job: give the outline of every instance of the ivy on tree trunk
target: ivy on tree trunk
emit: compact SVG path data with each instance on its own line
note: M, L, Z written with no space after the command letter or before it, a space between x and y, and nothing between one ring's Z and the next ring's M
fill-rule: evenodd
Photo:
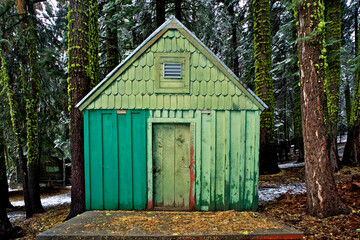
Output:
M88 16L89 18L87 6L88 6L87 1L69 0L68 25L68 54L69 58L68 63L68 90L69 100L70 122L70 145L72 168L71 167L72 176L71 181L72 185L71 194L71 203L70 212L66 219L69 219L85 211L85 201L84 158L84 147L83 124L83 120L82 113L74 106L90 91L90 78L86 69L89 63L88 48Z
M327 58L325 85L325 89L327 101L328 113L328 117L326 122L328 126L328 138L330 150L330 159L333 172L338 171L339 167L338 164L339 160L337 148L337 128L339 107L340 87L340 79L341 65L340 56L341 34L341 5L340 0L325 0L325 20L327 24L326 28Z
M329 144L327 140L327 129L326 120L328 115L326 98L324 88L325 65L326 63L324 1L322 0L305 0L298 4L295 11L297 19L298 45L301 86L301 96L302 120L305 156L305 177L307 192L307 211L310 215L323 218L344 213L349 213L349 209L342 200L337 190L330 161L329 150Z
M255 69L255 91L259 98L267 104L268 109L264 110L260 118L260 147L259 166L261 174L270 174L280 172L277 163L277 154L275 150L274 121L274 106L273 83L271 72L272 67L271 64L271 44L270 21L270 8L268 0L253 0L254 31Z
M38 128L38 112L40 97L40 87L39 83L40 79L39 68L37 56L37 42L35 13L32 2L28 2L28 9L29 13L27 33L27 41L29 48L29 53L30 81L30 88L29 86L30 93L27 94L26 105L26 118L27 140L27 158L29 193L30 201L33 213L41 213L45 211L41 204L40 197L39 177L40 161L39 147Z

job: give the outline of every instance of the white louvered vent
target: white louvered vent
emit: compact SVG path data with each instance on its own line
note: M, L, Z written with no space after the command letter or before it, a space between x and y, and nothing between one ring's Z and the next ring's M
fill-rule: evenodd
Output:
M163 68L164 66L164 78L182 78L181 67L181 63L164 63Z

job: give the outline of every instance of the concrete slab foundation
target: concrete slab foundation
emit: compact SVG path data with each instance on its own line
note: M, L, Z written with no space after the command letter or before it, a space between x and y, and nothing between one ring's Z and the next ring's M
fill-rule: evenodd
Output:
M72 219L42 233L37 236L37 240L60 239L139 239L301 239L304 234L288 226L273 221L258 213L246 213L246 216L251 215L254 219L247 221L244 214L240 212L233 212L227 215L219 215L219 212L168 212L150 211L146 212L142 211L88 211ZM254 221L261 224L253 224L252 221Z

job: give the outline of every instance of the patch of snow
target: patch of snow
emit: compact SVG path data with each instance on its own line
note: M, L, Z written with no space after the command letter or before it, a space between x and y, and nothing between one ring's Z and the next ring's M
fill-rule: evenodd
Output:
M69 193L65 194L63 194L49 197L41 199L42 206L45 208L62 205L65 204L69 204L71 201L71 194ZM23 210L22 212L14 211L16 212L12 212L8 213L9 220L13 221L21 217L23 217L25 216L25 212ZM13 201L15 202L11 202L14 207L21 207L25 206L24 201Z
M295 162L289 162L291 163L280 164L278 165L280 169L285 169L299 167L304 167L305 165L305 163L303 162L299 163Z
M293 184L287 184L289 185L282 184L277 187L267 188L260 188L259 191L259 204L274 200L281 196L282 195L287 193L292 194L301 194L306 192L306 188L305 183L297 183Z
M41 199L42 206L46 208L46 207L50 207L59 205L66 204L71 202L71 194L69 193L65 194L63 194L49 197ZM25 205L23 200L21 201L19 201L11 202L14 207L20 207Z
M8 212L8 217L10 221L14 221L18 219L18 218L25 217L25 213L23 212L10 212L9 214Z
M347 140L347 134L343 135L337 136L337 142L340 143L345 143Z

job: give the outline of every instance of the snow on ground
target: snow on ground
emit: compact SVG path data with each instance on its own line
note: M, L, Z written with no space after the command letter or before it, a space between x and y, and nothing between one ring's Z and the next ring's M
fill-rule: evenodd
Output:
M303 162L299 163L295 162L289 162L291 163L280 164L278 165L280 169L285 169L297 167L304 167L305 165L305 163Z
M41 199L42 206L45 208L62 205L65 204L69 204L71 201L71 194L69 193L65 194L63 194L49 197ZM21 217L25 216L25 213L22 211L14 211L16 212L12 212L8 213L8 216L11 221L13 221ZM21 207L25 205L24 202L25 201L13 201L15 202L11 202L14 207Z
M267 188L268 187L260 188L259 191L259 204L274 200L282 195L287 193L292 194L301 194L306 192L306 188L305 183L297 183L295 184L282 184L277 187L273 187Z

